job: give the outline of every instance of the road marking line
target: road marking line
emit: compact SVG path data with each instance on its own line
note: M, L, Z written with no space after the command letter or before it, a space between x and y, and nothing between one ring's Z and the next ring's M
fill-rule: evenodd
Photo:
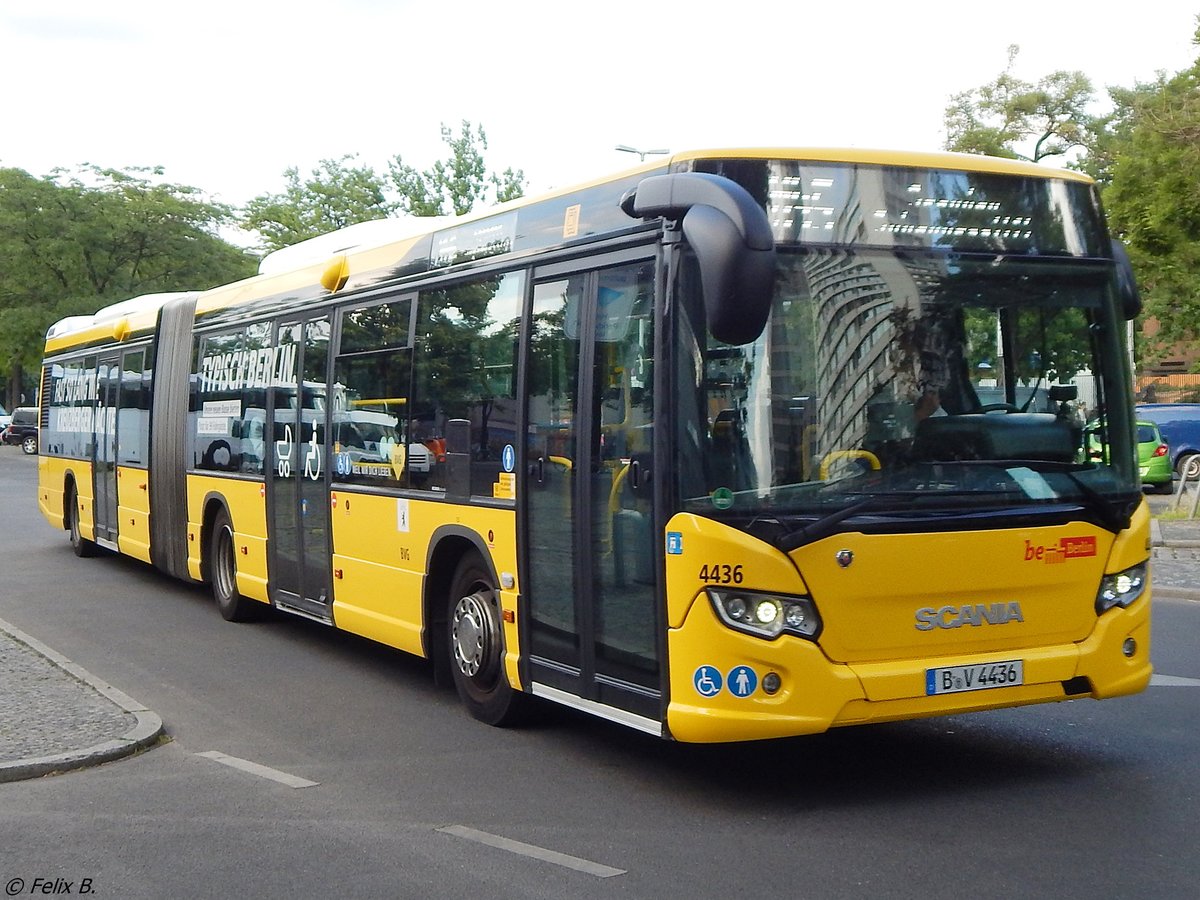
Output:
M547 862L603 878L624 874L626 870L618 869L576 857L469 828L455 825L438 828L438 832L449 834L521 855Z
M1151 680L1151 685L1158 686L1200 686L1200 679L1191 678L1176 676L1153 674Z
M207 751L198 753L196 755L248 773L280 783L293 788L302 788L320 785L319 782L312 781L275 769L243 759L226 755L218 751Z

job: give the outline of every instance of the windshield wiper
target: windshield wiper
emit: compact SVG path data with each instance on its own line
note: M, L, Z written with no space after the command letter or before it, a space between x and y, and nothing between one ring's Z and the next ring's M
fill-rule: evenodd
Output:
M1075 471L1066 468L1065 475L1076 485L1087 500L1089 505L1098 515L1100 522L1106 529L1116 533L1121 531L1129 526L1134 508L1133 504L1126 502L1119 505L1102 494L1084 480L1078 477Z
M1084 505L1095 513L1100 524L1108 530L1118 532L1128 527L1135 504L1125 501L1116 501L1102 493L1078 475L1080 470L1075 463L1041 460L1029 460L1009 459L993 463L1008 468L1019 465L1036 471L1053 471L1062 473L1078 488L1085 501Z
M836 533L838 525L873 503L876 498L872 495L866 495L843 507L817 519L801 528L783 535L776 539L775 545L784 552L790 552L802 546Z

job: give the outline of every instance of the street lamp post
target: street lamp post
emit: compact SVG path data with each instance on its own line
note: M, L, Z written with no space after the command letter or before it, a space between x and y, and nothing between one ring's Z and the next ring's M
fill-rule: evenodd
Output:
M638 155L641 161L645 161L646 156L651 155L664 155L670 152L668 149L661 149L641 150L622 144L615 147L617 151L632 153Z

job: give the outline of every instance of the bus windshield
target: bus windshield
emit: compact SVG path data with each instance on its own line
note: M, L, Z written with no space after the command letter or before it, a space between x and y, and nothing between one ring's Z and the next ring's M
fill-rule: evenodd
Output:
M894 523L904 518L1026 515L1068 505L1112 529L1127 516L1138 496L1137 472L1130 448L1114 445L1103 455L1085 453L1082 429L1091 419L1112 423L1117 434L1129 430L1120 322L1114 311L1112 263L1101 259L964 254L936 250L782 246L772 318L758 341L742 346L721 345L705 333L699 308L681 317L676 373L679 455L678 487L684 510L736 521L768 522L788 533L830 516L882 514Z

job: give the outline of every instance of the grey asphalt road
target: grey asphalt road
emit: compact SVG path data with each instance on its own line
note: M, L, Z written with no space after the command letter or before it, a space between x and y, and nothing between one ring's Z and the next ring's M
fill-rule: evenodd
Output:
M33 491L36 460L0 453L0 615L161 714L172 742L133 758L60 776L0 785L0 881L10 896L25 896L57 878L105 897L757 897L1195 897L1200 875L1195 825L1200 783L1200 603L1179 599L1156 604L1154 655L1161 682L1136 697L1105 702L1081 701L977 715L842 730L811 738L743 745L698 747L668 744L564 711L550 710L536 724L517 730L488 729L465 716L452 692L434 686L425 663L300 620L277 618L244 626L221 621L205 591L165 579L145 566L113 557L77 561L65 538L36 515Z

